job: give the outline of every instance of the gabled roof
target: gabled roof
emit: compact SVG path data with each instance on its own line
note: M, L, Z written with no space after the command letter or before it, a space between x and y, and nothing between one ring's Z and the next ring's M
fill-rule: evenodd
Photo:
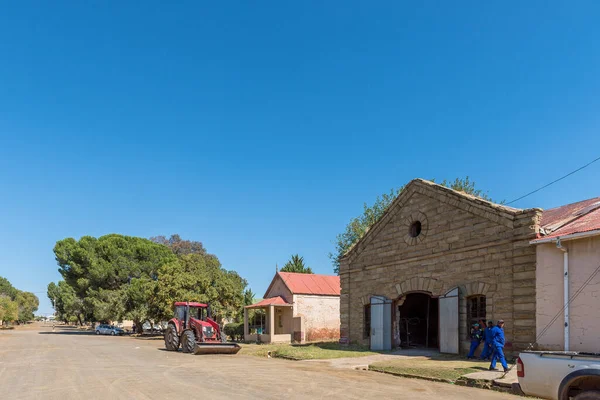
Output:
M380 219L367 230L364 236L348 249L342 258L347 258L356 257L386 224L392 218L398 207L404 205L414 193L420 193L431 197L436 196L441 202L446 203L471 213L493 221L512 229L515 216L521 214L537 210L538 212L542 209L521 209L515 208L485 200L479 197L455 190L424 179L417 178L410 181L386 210Z
M260 301L256 303L251 305L245 306L245 308L251 309L256 308L260 308L272 305L281 306L292 306L292 304L288 303L283 297L279 296L274 296L276 297L267 298Z
M315 274L296 273L284 272L277 272L265 294L265 298L267 296L276 279L281 279L292 294L302 294L319 295L340 296L341 288L339 276L335 276Z
M593 198L543 211L541 222L540 237L532 242L534 243L564 236L600 230L600 197Z

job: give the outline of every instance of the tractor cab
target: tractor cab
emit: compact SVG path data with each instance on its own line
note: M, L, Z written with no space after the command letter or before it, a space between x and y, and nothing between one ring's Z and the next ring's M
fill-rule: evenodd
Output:
M186 327L190 322L190 320L201 321L206 321L207 318L210 318L210 309L207 304L190 302L176 302L175 305L175 312L174 318L175 320L183 322Z

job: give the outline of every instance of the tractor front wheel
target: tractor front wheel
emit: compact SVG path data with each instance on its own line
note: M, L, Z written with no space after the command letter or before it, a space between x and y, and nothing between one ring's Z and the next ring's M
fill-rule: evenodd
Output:
M177 351L179 347L180 342L176 327L172 324L169 324L166 330L165 331L164 337L165 341L165 346L168 351Z
M182 349L184 353L194 353L196 345L196 341L193 330L187 330L183 332L182 339Z

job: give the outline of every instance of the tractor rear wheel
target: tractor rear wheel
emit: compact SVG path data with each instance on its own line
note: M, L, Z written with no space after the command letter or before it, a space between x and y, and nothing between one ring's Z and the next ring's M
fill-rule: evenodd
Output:
M183 332L182 339L182 349L184 353L194 353L196 345L196 341L193 330L187 330Z
M177 351L179 347L180 342L176 327L173 324L169 324L164 334L165 346L168 351Z

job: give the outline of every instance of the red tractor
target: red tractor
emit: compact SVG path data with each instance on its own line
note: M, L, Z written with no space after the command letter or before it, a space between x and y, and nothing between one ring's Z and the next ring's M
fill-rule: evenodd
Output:
M235 354L240 350L240 346L234 343L227 343L218 324L211 318L209 305L201 303L189 302L175 302L175 317L168 322L168 326L164 334L165 345L167 350L172 351L177 351L180 345L184 353L203 354Z

